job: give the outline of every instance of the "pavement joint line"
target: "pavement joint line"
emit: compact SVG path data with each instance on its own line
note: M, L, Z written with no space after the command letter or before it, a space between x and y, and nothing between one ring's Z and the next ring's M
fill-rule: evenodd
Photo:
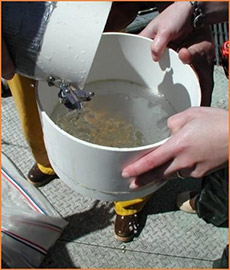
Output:
M14 144L6 141L3 139L2 138L1 145L12 146L17 147L22 149L26 149L26 150L30 148L27 146L22 145L18 144ZM1 152L3 152L2 150Z
M75 240L77 241L71 241L71 243L77 243L83 245L95 247L99 247L108 249L117 250L123 251L125 253L126 251L138 253L155 255L157 256L161 256L177 258L184 259L192 260L196 260L210 262L214 262L214 260L207 259L201 258L192 257L186 256L180 256L173 254L165 254L153 252L148 251L138 250L133 249L124 247L125 243L121 243L120 245L124 245L123 246L119 247L114 247L106 245L91 244L86 242L79 241ZM70 243L70 241L63 239L59 239L58 242Z
M25 176L23 172L21 170L10 157L10 156L5 153L5 152L1 150L1 153L7 157L14 166L20 175L25 178Z

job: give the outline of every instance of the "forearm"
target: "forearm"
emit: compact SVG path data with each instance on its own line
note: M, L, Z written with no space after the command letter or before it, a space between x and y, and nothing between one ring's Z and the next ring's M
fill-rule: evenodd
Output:
M165 9L172 4L173 4L173 1L164 2L166 1L162 2L154 2L155 7L157 7L157 9L160 13L161 12Z

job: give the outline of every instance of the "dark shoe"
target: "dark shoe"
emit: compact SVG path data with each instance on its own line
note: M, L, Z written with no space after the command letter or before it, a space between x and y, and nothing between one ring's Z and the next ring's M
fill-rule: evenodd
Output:
M28 179L27 180L33 185L37 187L39 187L43 186L59 176L55 175L57 174L51 175L45 174L41 172L36 163L30 170L27 176Z
M194 214L196 213L195 206L195 201L198 195L198 193L196 192L188 191L180 193L177 197L177 207L181 210L188 213Z
M116 215L115 224L115 229L114 227L115 233L115 238L120 241L123 242L128 242L132 240L133 238L138 232L139 223L141 212L131 215L122 216L120 215Z

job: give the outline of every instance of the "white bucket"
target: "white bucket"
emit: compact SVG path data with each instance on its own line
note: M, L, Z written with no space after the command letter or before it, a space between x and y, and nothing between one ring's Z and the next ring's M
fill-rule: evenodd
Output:
M55 87L49 88L45 82L39 82L37 87L38 101L43 126L44 138L50 161L56 173L65 183L73 189L87 196L97 199L111 201L117 201L128 200L144 196L153 192L160 188L164 184L159 182L141 188L135 191L130 190L129 186L130 180L122 178L121 173L122 169L128 164L161 145L167 138L158 142L143 147L129 148L115 148L97 145L83 141L70 135L61 129L52 121L50 117L57 103L57 94L59 90ZM176 112L180 112L192 106L199 106L201 95L198 79L191 67L182 63L179 59L177 53L171 50L167 50L161 60L157 63L152 60L150 50L151 40L140 36L128 34L114 33L105 33L102 37L94 61L92 65L86 85L91 82L103 80L123 80L132 82L140 85L149 87L155 93L160 93L164 95ZM130 111L137 118L141 115L145 115L148 111L137 106L133 106ZM145 121L143 121L143 132L146 127ZM108 95L110 95L110 89L108 89ZM118 111L124 108L118 107Z

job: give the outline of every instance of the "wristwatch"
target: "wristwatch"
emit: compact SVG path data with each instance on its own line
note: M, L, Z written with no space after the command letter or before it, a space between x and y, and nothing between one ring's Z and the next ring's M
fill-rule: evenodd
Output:
M199 6L199 2L195 1L196 2L190 1L191 4L193 8L192 17L192 24L195 29L201 29L205 24L205 15L202 11L202 10Z

